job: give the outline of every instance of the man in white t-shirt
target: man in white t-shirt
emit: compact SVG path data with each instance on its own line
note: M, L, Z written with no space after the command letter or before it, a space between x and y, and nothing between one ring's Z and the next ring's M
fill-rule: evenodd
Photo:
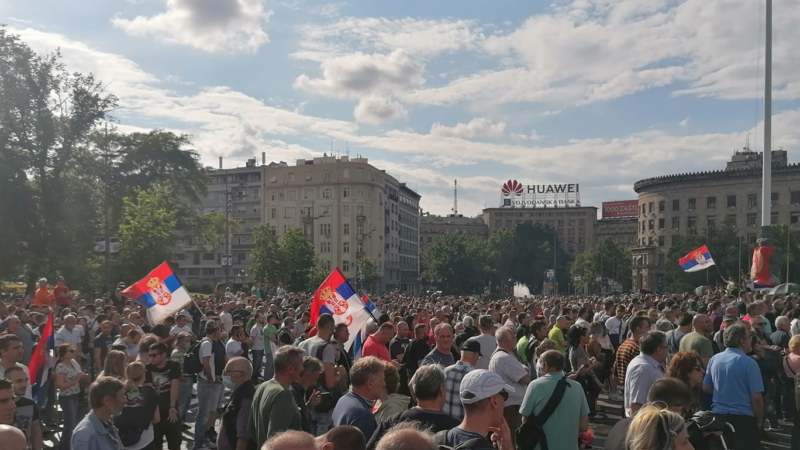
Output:
M495 329L492 317L488 315L484 315L479 318L478 324L481 334L470 338L467 340L477 341L480 345L481 348L480 353L481 355L477 363L476 368L483 369L488 369L491 356L495 351L497 347L497 342L495 336Z
M197 389L198 412L196 418L194 440L194 449L198 450L205 447L205 443L208 439L207 431L212 430L216 419L216 412L224 391L221 374L226 362L224 345L221 341L221 331L217 322L208 322L206 326L206 337L201 343L198 353L199 358L202 365L202 369L198 376Z
M227 342L225 347L227 360L236 357L246 357L242 343L245 338L243 327L240 325L234 325L230 332L230 337Z
M504 404L504 415L509 426L512 430L516 430L521 424L521 418L519 411L528 384L531 380L528 368L518 360L515 353L516 333L513 328L503 326L496 331L497 349L492 356L489 365L488 370L497 374L503 379L505 383L513 388L514 392L510 392Z
M610 339L614 348L617 348L625 338L625 336L621 336L622 327L623 323L622 318L625 312L625 307L622 305L618 305L614 315L605 321L605 325Z
M64 317L64 323L55 334L55 347L68 343L73 345L79 351L81 347L81 342L84 335L83 327L77 324L77 320L75 316L71 314L69 314Z
M230 334L231 330L233 326L233 318L230 312L232 306L232 302L227 302L222 305L222 311L219 316L220 320L223 329L226 334Z

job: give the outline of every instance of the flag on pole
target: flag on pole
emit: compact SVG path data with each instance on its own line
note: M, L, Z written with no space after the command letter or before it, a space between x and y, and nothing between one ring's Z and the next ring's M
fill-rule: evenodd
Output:
M34 399L38 402L41 395L46 395L44 388L48 379L52 352L54 348L54 334L53 330L54 326L54 320L53 313L50 312L39 339L32 353L28 368L32 394Z
M143 278L121 292L123 296L136 300L146 308L148 320L152 324L158 324L168 317L178 312L192 301L190 296L170 267L167 262L163 262Z
M359 358L366 336L366 325L375 310L374 304L359 297L339 269L335 268L326 278L315 292L310 308L310 322L315 327L318 316L325 313L332 315L336 324L344 323L348 325L349 339L345 344L345 348L352 352L354 359Z
M706 269L715 265L712 255L706 245L703 245L693 250L678 260L678 263L685 272L694 272Z

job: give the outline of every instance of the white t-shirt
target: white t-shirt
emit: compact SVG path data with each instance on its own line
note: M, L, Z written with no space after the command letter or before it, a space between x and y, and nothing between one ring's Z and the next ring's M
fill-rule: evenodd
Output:
M609 335L621 335L622 320L615 316L613 316L605 321L605 325Z
M231 338L226 342L226 355L229 360L234 357L243 356L244 351L240 342Z
M264 349L263 330L263 326L257 323L255 323L251 329L249 334L252 342L252 350L257 351L263 351Z
M71 331L64 326L63 326L55 333L55 346L57 347L65 343L71 344L80 351L80 346L84 333L83 327L79 325L75 325Z
M492 356L489 365L488 370L497 374L503 379L505 383L514 388L514 392L508 392L509 395L505 402L504 406L521 405L524 397L527 386L519 383L518 381L529 374L529 370L513 355L505 351L496 351Z
M209 357L210 371L212 375L212 380L209 380L206 378L205 371L201 370L199 377L208 381L216 381L215 376L215 359L213 355L213 344L209 339L204 339L201 343L198 353L199 358L202 364L203 358Z
M230 333L231 330L233 325L233 320L232 315L228 312L222 312L220 315L220 320L226 333Z
M476 341L480 344L481 354L475 368L482 369L488 369L491 357L497 347L497 342L495 337L491 335L480 335L469 338L468 340L472 340Z

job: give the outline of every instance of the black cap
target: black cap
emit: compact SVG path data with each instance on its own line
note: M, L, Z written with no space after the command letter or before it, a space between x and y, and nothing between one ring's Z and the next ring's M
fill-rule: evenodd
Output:
M480 357L481 355L482 357L480 349L481 350L480 344L478 341L472 340L468 340L462 345L461 350L463 351L467 351L477 353Z

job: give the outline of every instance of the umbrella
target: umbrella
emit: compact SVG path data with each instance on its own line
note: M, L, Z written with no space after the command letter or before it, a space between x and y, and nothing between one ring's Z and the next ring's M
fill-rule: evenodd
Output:
M792 283L783 283L771 289L769 293L773 295L784 295L789 294L800 293L800 284Z

